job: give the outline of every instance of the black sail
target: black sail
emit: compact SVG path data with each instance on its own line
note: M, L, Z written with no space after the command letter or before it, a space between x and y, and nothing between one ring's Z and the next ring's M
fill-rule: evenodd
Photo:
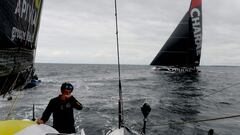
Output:
M151 63L151 65L170 66L191 67L195 67L199 65L200 61L201 50L202 36L202 17L201 4L201 0L192 0L189 11L187 12L178 25L167 41L164 45Z
M41 10L42 6L42 0L1 0L0 3L0 95L3 95L15 89L21 89L25 84L28 80L30 76L33 72L35 55L36 47L36 41L39 27Z

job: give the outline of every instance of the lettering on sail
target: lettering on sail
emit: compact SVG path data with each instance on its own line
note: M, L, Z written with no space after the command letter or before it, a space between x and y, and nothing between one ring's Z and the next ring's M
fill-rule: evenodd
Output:
M38 15L38 11L35 6L34 1L35 3L35 0L31 1L33 2L31 3L26 0L18 0L14 13L16 16L16 17L20 18L21 22L26 24L28 25L24 30L23 27L19 28L18 26L13 26L12 30L12 34L11 39L13 41L16 39L25 40L31 43L35 42L34 41L34 33L37 25Z
M196 46L197 54L197 56L201 54L201 50L202 34L201 23L200 19L201 13L199 9L197 8L193 8L190 13L192 20L193 32Z

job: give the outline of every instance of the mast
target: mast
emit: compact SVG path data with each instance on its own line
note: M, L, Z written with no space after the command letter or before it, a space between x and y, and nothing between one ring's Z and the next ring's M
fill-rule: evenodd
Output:
M119 49L118 30L118 25L117 10L117 2L118 1L114 0L115 4L115 15L116 31L116 35L117 47L117 51L118 65L118 69L119 85L119 95L118 106L118 110L119 124L118 128L121 129L119 128L123 127L123 106L122 91L121 80L120 65Z

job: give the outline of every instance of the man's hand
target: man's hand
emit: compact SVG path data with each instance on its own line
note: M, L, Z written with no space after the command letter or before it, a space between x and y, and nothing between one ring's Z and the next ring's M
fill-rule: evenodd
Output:
M36 123L39 124L44 124L44 121L40 119L37 119Z

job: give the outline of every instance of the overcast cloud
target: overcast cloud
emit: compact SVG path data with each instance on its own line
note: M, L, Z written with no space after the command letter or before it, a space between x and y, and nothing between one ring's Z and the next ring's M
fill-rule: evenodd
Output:
M45 0L41 19L41 23L38 40L36 62L53 63L78 63L101 64L117 64L116 49L115 27L114 4L114 0ZM190 4L190 0L118 0L118 15L119 31L120 53L120 59L122 64L149 64L161 48L187 11ZM240 65L240 0L203 0L202 8L203 12L203 37L201 65Z

